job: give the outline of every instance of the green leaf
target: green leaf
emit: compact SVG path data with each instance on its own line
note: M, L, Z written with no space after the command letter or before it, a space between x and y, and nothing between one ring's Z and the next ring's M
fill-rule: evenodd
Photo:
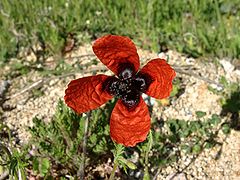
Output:
M191 132L195 132L199 130L200 129L202 125L200 121L194 121L190 122L190 127L189 125Z
M145 169L144 174L143 180L150 180L150 176L148 170L146 170Z
M135 164L121 156L118 158L118 161L122 164L120 165L125 165L129 168L133 170L135 170L137 167Z
M222 127L222 132L225 134L229 134L231 129L230 128L229 124L223 124Z
M48 172L50 168L50 162L47 158L43 158L41 161L41 166L39 167L42 167L38 170L40 170L40 174L43 176L45 176Z
M197 118L201 118L205 116L206 116L206 112L201 111L197 111L195 112L197 117Z
M180 146L182 151L188 154L189 153L191 152L191 147L188 145L184 144Z
M115 144L117 143L113 144L115 145L115 149L113 151L114 158L117 159L121 157L122 157L123 152L124 154L125 147L123 145L119 144Z
M214 147L215 143L213 142L206 142L204 146L204 148L209 149Z
M192 153L197 154L201 152L201 146L199 144L195 144L192 148Z
M146 153L148 154L149 153L151 149L153 144L153 140L152 131L150 130L148 137L147 151Z
M33 167L33 171L37 173L39 170L39 162L37 158L34 158L32 163Z
M180 127L178 128L184 129L188 128L188 122L183 120L178 120L177 123Z
M229 84L226 78L227 77L221 76L220 80L219 80L222 85L226 88L227 88Z
M169 127L169 128L171 131L171 132L175 134L178 130L180 127L179 123L177 122L180 120L178 120L172 119L174 120L169 120L167 123Z
M218 115L214 114L213 113L211 120L210 118L210 123L215 126L218 125L221 121L220 117Z
M137 166L132 162L128 160L127 161L126 165L131 169L133 170L137 169Z
M168 139L173 143L177 143L179 140L179 136L177 134L173 134L169 136Z
M177 84L173 84L173 88L171 92L170 96L173 97L177 95L180 89L180 82Z
M121 163L120 161L120 165L121 164L123 169L126 174L128 174L126 165Z
M204 128L202 128L197 131L199 132L201 136L206 136L206 132Z
M190 133L190 129L183 129L183 130L180 135L182 135L180 136L185 138L188 137Z

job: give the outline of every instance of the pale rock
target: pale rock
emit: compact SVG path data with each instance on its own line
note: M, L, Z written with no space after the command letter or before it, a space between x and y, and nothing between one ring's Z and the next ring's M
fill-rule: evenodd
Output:
M166 177L166 180L187 180L186 175L185 173L173 173L169 175Z

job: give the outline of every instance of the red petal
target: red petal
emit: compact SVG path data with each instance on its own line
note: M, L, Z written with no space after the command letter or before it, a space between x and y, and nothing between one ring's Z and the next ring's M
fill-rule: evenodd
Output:
M105 103L113 97L107 93L108 92L103 91L102 85L104 81L109 77L105 75L98 75L96 76L92 76L80 78L72 81L68 84L68 88L66 89L64 99L65 99L65 103L75 111L78 113L82 113L91 110L95 109Z
M120 99L118 101L111 115L110 126L110 134L112 139L118 143L127 146L135 146L137 142L141 142L145 140L150 129L150 117L147 105L146 105L141 96L138 106L135 108L130 110L124 106Z
M129 64L133 66L134 68L135 74L138 70L140 65L139 58L138 53L137 55L137 50L133 42L127 37L112 35L106 35L96 40L94 44L93 45L93 50L96 55L102 62L104 64L113 72L117 75L120 73L119 71L121 64Z
M140 73L146 74L150 76L152 80L152 81L146 92L145 91L146 94L155 98L161 99L165 98L169 96L172 89L172 81L176 75L175 71L171 68L171 66L163 59L158 59L160 58L149 61L141 70Z

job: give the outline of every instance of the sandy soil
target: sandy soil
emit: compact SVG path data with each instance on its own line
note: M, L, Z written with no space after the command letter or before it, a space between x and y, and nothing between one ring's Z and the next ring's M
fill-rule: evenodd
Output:
M95 57L91 49L91 44L80 47L66 57L65 61L71 65L78 64L83 67L83 72L77 72L65 77L55 77L43 80L43 76L37 71L32 71L26 75L20 76L16 78L10 79L10 87L5 95L11 98L3 103L2 111L2 119L10 128L17 132L17 136L20 144L26 142L30 136L25 127L32 125L32 118L36 116L42 117L46 121L50 121L59 98L63 98L66 86L70 80L79 77L90 75L93 73L99 73L112 74L101 64L88 66ZM177 70L177 77L182 78L182 85L185 90L181 96L174 101L172 105L164 108L158 107L157 103L154 104L154 113L164 119L171 118L176 118L188 120L195 120L195 111L202 111L207 112L207 116L214 114L220 114L222 110L220 102L221 96L209 91L208 86L218 89L223 88L214 84L219 82L221 76L225 76L229 82L239 82L240 79L239 70L232 68L233 66L223 59L219 65L210 62L206 62L196 59L190 58L170 50L166 53L157 54L142 50L138 50L141 60L141 64L145 64L150 58L163 57L169 59L169 63ZM197 157L193 163L180 174L174 174L183 168L195 157L187 156L182 156L181 163L162 169L156 177L156 179L240 179L240 131L232 130L229 136L220 133L218 138L223 144L212 149L206 150ZM49 69L55 68L57 59L50 58L45 62ZM44 94L41 96L33 96L31 90L37 87ZM26 58L26 63L36 61L35 56L31 55ZM23 60L13 58L12 63L20 62ZM216 157L221 147L221 157L217 158ZM1 73L9 71L7 66ZM5 109L6 106L14 107L9 109ZM159 113L159 108L161 108L161 113ZM4 77L3 73L0 77Z

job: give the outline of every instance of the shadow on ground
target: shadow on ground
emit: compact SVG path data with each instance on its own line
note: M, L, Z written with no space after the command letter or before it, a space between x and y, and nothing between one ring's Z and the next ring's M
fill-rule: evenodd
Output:
M226 116L230 116L230 127L235 130L240 131L240 116L239 118L240 110L240 88L238 88L238 90L232 93L229 99L227 99L225 104L224 104L222 108L221 115L222 117Z

